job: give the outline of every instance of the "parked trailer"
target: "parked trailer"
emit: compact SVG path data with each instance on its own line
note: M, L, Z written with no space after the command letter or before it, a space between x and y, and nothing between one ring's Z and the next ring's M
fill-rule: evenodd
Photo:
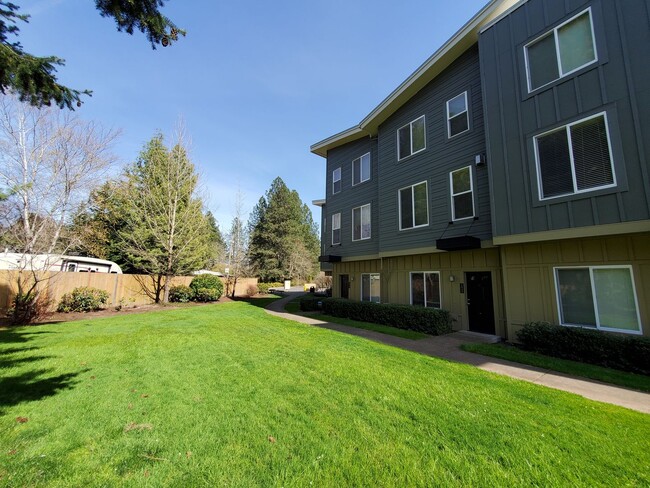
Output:
M46 254L32 254L12 253L6 252L0 254L0 269L9 270L39 270L54 271L77 272L92 272L122 274L121 268L114 262L107 260L89 257Z

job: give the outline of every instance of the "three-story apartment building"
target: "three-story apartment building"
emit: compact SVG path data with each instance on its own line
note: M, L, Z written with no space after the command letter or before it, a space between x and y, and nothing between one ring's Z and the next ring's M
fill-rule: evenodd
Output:
M641 0L609 1L494 0L487 5L357 126L311 146L312 152L327 158L326 198L322 202L322 262L332 263L334 295L354 299L446 308L455 320L454 328L496 334L513 339L518 326L533 319L640 334L650 314L650 255L650 186L648 159L650 140L650 70L644 60L644 47L650 46L649 5Z

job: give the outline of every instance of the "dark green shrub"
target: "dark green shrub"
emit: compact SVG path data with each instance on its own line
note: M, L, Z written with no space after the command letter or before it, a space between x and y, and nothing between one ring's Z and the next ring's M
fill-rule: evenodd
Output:
M194 294L193 289L188 286L184 285L171 286L169 292L169 301L172 302L186 303L192 301Z
M216 301L220 298L221 294L218 289L212 288L198 288L194 293L194 301L199 302L209 302Z
M110 295L106 291L90 287L80 287L74 289L69 293L63 295L57 307L57 312L86 312L99 310L106 307Z
M195 295L194 299L198 301L213 301L217 300L222 296L223 292L223 283L220 278L214 275L204 274L194 277L189 285L196 295L199 289L211 289L216 291L217 298L213 300L197 300Z
M277 282L273 282L271 283L258 283L258 288L260 293L264 294L268 293L270 288L283 288L285 284Z
M555 357L593 364L625 371L650 375L650 339L637 336L622 335L585 328L553 325L546 322L530 322L517 332L517 337L524 349Z
M398 328L416 331L434 335L441 335L452 332L451 316L447 310L419 307L407 305L381 304L369 302L359 302L334 298L327 298L322 301L324 314L390 326Z
M305 297L300 299L300 311L318 311L322 309L323 298L309 297Z

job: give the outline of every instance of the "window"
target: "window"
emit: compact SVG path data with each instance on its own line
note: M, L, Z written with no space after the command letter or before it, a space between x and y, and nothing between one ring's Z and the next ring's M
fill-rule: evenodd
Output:
M335 194L340 192L341 190L341 168L340 167L336 169L335 169L332 174L332 193Z
M380 302L380 273L372 273L370 274L361 274L361 301L370 301L378 303Z
M353 234L352 239L353 241L367 239L371 238L371 211L370 204L369 204L352 209L352 220Z
M473 167L469 166L450 173L451 198L452 216L453 221L474 217L474 202L473 191L472 168Z
M412 272L410 275L411 301L411 305L438 308L441 306L440 291L440 276L439 272Z
M641 333L639 313L631 266L605 266L599 267L555 268L559 312L561 324L588 327L634 333Z
M552 82L596 61L597 56L590 8L581 13L530 43L524 47L528 79L528 88L529 92L546 85Z
M426 145L425 136L425 118L424 115L399 129L398 132L398 160L400 160L425 149Z
M447 110L448 137L451 138L468 130L469 130L468 103L466 91L446 102Z
M370 152L352 161L352 171L353 175L352 186L356 185L366 181L370 179Z
M399 200L400 226L400 230L408 229L428 225L428 201L427 182L422 182L415 185L408 187L399 190Z
M340 244L341 240L341 213L337 213L332 215L331 221L332 231L332 245L336 245Z
M540 199L543 199L583 192L614 185L615 181L610 150L608 127L606 115L602 113L545 133L535 137L535 144L538 172Z

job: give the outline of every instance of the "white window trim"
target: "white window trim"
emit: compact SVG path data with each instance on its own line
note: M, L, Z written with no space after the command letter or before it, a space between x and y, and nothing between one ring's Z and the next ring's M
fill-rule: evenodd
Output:
M413 303L412 274L422 274L424 275L429 274L438 274L439 291L439 295L440 309L442 308L442 290L441 275L440 271L413 271L409 273L409 285L410 305L413 305ZM426 304L427 300L426 283L426 276L424 282L425 291L424 306L425 308L429 308Z
M608 118L606 112L600 112L593 115L536 135L533 138L537 175L539 201L544 201L574 195L586 193L617 186L617 181L614 162ZM609 154L613 183L581 190L577 189L577 180L573 155L573 148L570 130L572 126L601 116L604 118ZM541 174L541 167L537 140L546 135L563 129L567 134L569 155L571 164L571 172L574 191L572 193L568 193L546 197L543 196L543 188Z
M469 117L468 92L466 91L453 97L446 102L447 126L447 133L448 139L451 139L467 132L470 130ZM467 120L467 128L463 131L453 135L451 135L451 126L450 124L451 120L449 110L449 103L460 95L464 95L465 105L465 111L458 114L455 117L462 115L464 113Z
M357 207L352 208L352 241L356 242L370 239L372 234L371 229L372 215L371 208L371 204L370 203ZM356 209L360 209L360 218L361 220L360 225L361 232L359 240L354 238L354 212ZM363 237L363 209L368 206L369 220L370 218L369 227L370 231L368 237Z
M337 194L341 192L342 188L342 172L341 167L337 167L339 168L334 169L332 173L332 194ZM340 191L335 191L335 183L337 182L341 182L341 189L338 190ZM338 178L336 178L337 174L338 172Z
M375 275L379 277L380 287L380 295L381 293L381 274L379 273L361 273L360 286L360 301L364 302L367 300L363 300L363 276L367 275L370 276ZM373 303L381 303L381 295L377 296L378 300L376 302L372 300L372 296L371 292L372 288L371 286L369 290L369 295L370 299L366 301ZM369 284L371 280L369 278Z
M341 212L332 214L331 219L331 242L332 246L341 244L341 238L340 234L341 228ZM338 242L334 242L334 232L335 230L339 230L339 240ZM338 227L334 228L334 217L337 216L338 214Z
M549 85L557 81L594 63L598 62L598 55L594 28L593 17L590 6L588 8L575 15L561 24L539 36L524 46L524 54L526 71L528 94ZM586 13L588 12L590 23L593 47L594 51L594 59L570 71L563 73L561 63L559 42L558 33L559 29ZM528 47L550 35L554 36L556 52L556 61L558 65L558 69L559 77L543 85L532 88L531 83L530 68L528 52Z
M419 228L425 227L429 225L429 207L428 188L428 184L427 180L426 180L398 189L398 222L400 231L406 231L414 229ZM426 199L427 223L425 224L415 225L405 228L402 227L402 221L401 192L403 190L410 188L412 189L411 194L411 202L413 210L412 220L414 225L415 223L415 194L413 190L414 187L424 183L425 185L427 200Z
M400 161L421 152L425 150L427 145L426 128L426 122L425 115L423 115L402 126L397 129L396 138L397 143L398 161ZM412 127L414 123L420 120L420 119L424 119L424 147L417 151L413 151L413 132ZM411 153L407 156L402 156L400 153L400 149L399 134L400 130L408 126L409 126L410 144Z
M449 172L450 186L451 209L452 213L452 221L459 221L474 218L476 214L475 207L475 200L473 180L473 169L471 165ZM454 197L457 196L463 195L471 192L472 196L472 215L466 217L456 218L455 214ZM453 188L453 174L459 171L465 170L465 169L469 168L470 176L470 190L458 193L455 194Z
M370 152L368 152L357 158L352 161L352 186L356 186L367 181L371 180L371 159ZM368 156L369 162L369 166L367 178L363 179L361 160L366 156ZM355 162L359 160L359 165L360 181L357 183L354 182L355 170Z
M584 265L578 265L576 266L564 266L554 267L554 278L556 293L557 308L560 325L570 327L575 327L612 332L624 333L634 335L643 335L643 326L641 320L635 281L632 266L630 265L596 265L592 266ZM598 269L628 269L630 274L630 278L632 285L633 295L636 311L637 320L639 327L638 331L605 327L601 327L597 301L595 297L594 275L593 271ZM589 271L594 310L596 319L596 327L590 327L579 324L563 323L558 271L563 269L588 269Z

